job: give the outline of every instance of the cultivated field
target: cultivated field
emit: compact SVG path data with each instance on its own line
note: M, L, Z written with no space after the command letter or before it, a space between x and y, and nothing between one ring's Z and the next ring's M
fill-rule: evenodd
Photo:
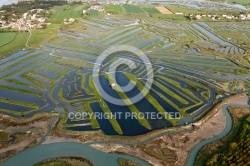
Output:
M0 33L0 47L2 47L2 46L7 44L14 40L14 39L16 35L16 33Z
M82 10L86 10L91 6L83 5L67 5L63 6L55 7L55 8L51 10L54 11L51 17L49 18L52 19L63 19L76 18L80 18L82 13Z
M124 8L127 14L139 14L144 13L146 12L139 7L140 6L126 5L121 6Z
M163 6L159 6L155 8L158 10L163 14L174 14L172 12Z
M160 11L158 10L154 7L146 7L142 8L143 10L150 14L160 14Z
M104 8L106 13L117 14L125 14L125 11L123 7L119 5L104 5Z

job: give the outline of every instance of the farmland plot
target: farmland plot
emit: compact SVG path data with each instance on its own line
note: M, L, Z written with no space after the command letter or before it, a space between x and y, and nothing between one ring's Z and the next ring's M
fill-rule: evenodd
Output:
M141 14L146 12L139 7L140 6L126 5L121 6L124 8L127 14Z
M13 39L14 41L14 39L16 35L16 33L0 33L0 47L11 42Z
M150 7L146 7L141 9L143 10L150 14L159 14L160 13L156 8Z
M125 11L123 7L119 5L104 5L104 8L106 13L115 14L125 14Z

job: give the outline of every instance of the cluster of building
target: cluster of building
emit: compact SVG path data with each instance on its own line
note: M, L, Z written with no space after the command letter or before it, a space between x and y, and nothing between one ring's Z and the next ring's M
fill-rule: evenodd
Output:
M104 11L104 7L103 6L98 4L99 5L92 5L88 10L93 10L100 11ZM84 10L82 11L82 15L84 15L88 13L87 10Z
M14 29L16 29L20 31L27 31L30 29L40 29L45 27L45 26L50 24L51 23L46 23L48 18L43 16L46 14L49 15L49 11L48 10L40 9L33 9L26 13L25 13L21 16L17 16L16 14L12 14L11 17L8 17L8 20L6 20L5 11L0 11L0 28L5 29L9 28Z
M250 20L250 14L240 14L239 17L241 20Z
M87 10L95 10L100 11L104 11L104 9L102 5L93 5Z
M207 14L209 15L201 14L185 14L185 16L189 17L191 19L200 19L204 17L208 17L212 19L213 20L220 20L221 18L217 15ZM223 14L222 17L228 19L237 19L246 20L250 20L250 14L240 14L239 16L229 15ZM183 13L174 13L176 14L183 15Z
M240 14L239 16L229 15L224 15L226 14L222 15L224 18L231 19L237 19L246 20L250 20L250 14Z
M69 18L71 19L64 19L64 24L66 25L71 24L75 22L75 19L73 18Z
M208 17L212 19L213 20L220 20L220 17L216 15L212 15L198 14L186 14L185 16L189 17L191 19L197 19L198 20L204 17ZM183 13L179 13L177 14L182 14ZM176 14L178 13L174 13Z

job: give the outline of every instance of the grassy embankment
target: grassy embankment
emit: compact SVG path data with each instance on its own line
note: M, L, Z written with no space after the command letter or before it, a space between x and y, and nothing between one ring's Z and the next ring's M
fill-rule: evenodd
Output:
M25 89L21 89L7 86L1 85L0 84L0 89L3 90L16 92L30 95L39 96L41 97L42 95L42 93L31 91Z
M57 79L51 81L50 86L50 90L48 94L49 96L55 104L58 104L60 102L58 101L57 100L53 98L53 93L56 87L57 87L58 81L62 80L64 77L64 75L59 76ZM64 100L64 97L60 96L62 100L63 98Z
M27 66L23 66L19 68L18 68L15 70L3 76L3 78L6 78L11 76L15 74L15 73L19 73L18 72L23 70L23 69L27 68ZM48 57L46 56L48 55L42 57L42 58L32 61L32 63L33 65L43 61L47 59ZM36 55L40 55L42 54L38 54ZM24 59L23 61L25 61ZM9 69L9 66L8 67Z
M86 80L87 75L86 77L87 73L83 73L79 70L75 73L81 76L81 81L80 88L84 90L85 90L85 91L88 95L92 95L93 93L89 88L85 86L85 82L89 80Z
M81 76L81 81L80 88L84 90L85 90L88 95L93 95L93 93L89 88L85 86L85 82L87 81L88 83L88 79L86 79L86 73L83 73L79 70L75 73ZM93 129L100 128L98 121L93 117L90 117L90 123ZM91 106L90 108L89 102L84 102L83 107L86 112L90 114L92 113ZM62 89L59 90L61 91L59 97L60 98L64 98L62 93ZM93 101L94 100L90 101L93 102Z
M32 77L27 74L29 73L27 73L21 74L21 77L24 78L34 84L38 86L37 87L44 89L45 89L47 85L43 82L37 79L35 79Z
M77 157L61 157L63 158L48 159L50 160L43 161L39 163L35 164L35 166L93 166L93 165L88 159Z
M27 107L35 109L39 108L39 106L37 104L33 103L31 103L23 101L10 99L2 98L0 98L0 102L1 102L17 105Z
M185 107L181 108L179 107L171 101L165 97L161 95L161 97L173 107L177 109L183 115L185 115L185 111L193 107L200 105L203 102L189 90L185 88L182 88L180 83L174 80L167 78L168 77L159 76L159 78L160 78L176 88L177 92L178 91L182 94L188 99L194 103L196 104ZM194 87L194 86L199 89L200 89L204 88L198 85L199 84L194 84L194 83L190 81L189 84L190 86ZM210 96L210 92L207 88L205 92ZM181 99L183 99L178 96L176 96L177 100Z
M182 88L181 87L180 83L177 82L173 80L167 79L169 78L162 77L163 80L171 84L177 88L177 89L181 91L183 95L189 99L189 100L194 102L196 104L181 108L178 106L173 102L156 90L152 89L151 90L157 94L159 96L165 101L178 111L180 112L182 116L185 116L185 111L201 104L203 102L199 99L190 91L188 89ZM153 105L154 105L159 112L166 113L166 111L162 108L161 108L160 104L156 104L154 103L159 103L149 94L148 94L145 96L148 101ZM136 86L141 90L143 88L141 84L136 81L138 81L136 77L130 74L127 74L126 72L126 76L131 80L133 80L137 82ZM168 119L171 123L175 124L176 120L174 119ZM177 98L182 99L178 95ZM200 102L195 101L194 99L198 100ZM168 117L167 115L166 119ZM161 78L160 76L159 78Z
M132 161L127 159L119 158L118 160L119 166L140 166L140 165Z
M96 118L92 116L90 116L90 123L93 129L100 128L100 126ZM91 108L89 104L90 103L84 103L84 106L83 107L86 112L91 115L91 113L93 113ZM121 130L120 133L121 134L122 134Z
M93 90L94 94L94 95L97 99L100 106L104 113L108 113L108 114L112 115L112 113L105 101L103 100L96 88L94 84L93 78L91 77L89 77L88 83L89 87ZM115 118L116 117L113 117L109 118L109 121L114 129L118 134L123 134L122 130L119 124ZM96 124L95 120L93 120L96 117L93 117L92 121L91 123ZM94 111L87 109L87 111L92 112Z
M231 85L230 90L232 92L234 92L235 89L238 81L235 79L234 79Z
M13 84L24 86L28 87L29 85L20 81L16 79L7 78L6 80L5 78L5 81Z

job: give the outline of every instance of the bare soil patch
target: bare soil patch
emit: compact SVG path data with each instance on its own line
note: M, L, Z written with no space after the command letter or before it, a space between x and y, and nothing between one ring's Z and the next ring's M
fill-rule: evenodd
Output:
M171 11L163 6L159 6L155 8L163 14L173 14Z

